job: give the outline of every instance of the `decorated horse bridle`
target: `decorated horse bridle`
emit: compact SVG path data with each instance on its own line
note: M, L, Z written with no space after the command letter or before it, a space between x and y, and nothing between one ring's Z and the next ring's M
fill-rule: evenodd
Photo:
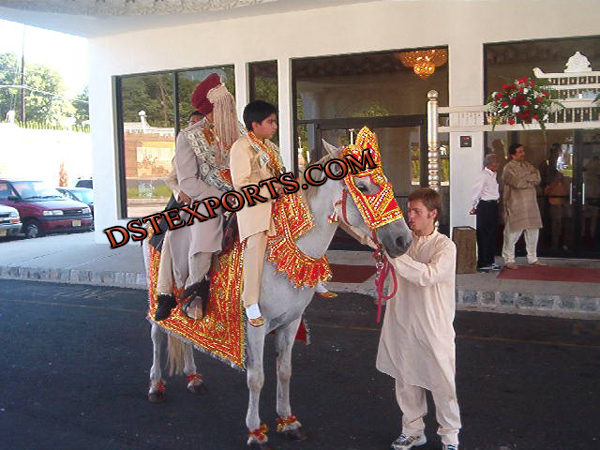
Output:
M372 239L378 248L373 255L376 261L377 272L375 282L378 295L378 302L377 323L380 319L381 309L381 300L387 300L395 296L397 289L397 281L394 273L391 269L390 265L376 236L376 229L404 217L394 197L393 187L384 174L381 162L381 156L376 135L365 125L358 134L355 143L347 146L341 153L342 158L349 157L362 160L364 150L368 151L376 166L367 170L355 174L351 172L345 177L341 197L338 201L334 202L334 214L330 220L341 219L347 226L351 226L348 220L346 210L346 202L348 195L352 196L355 204L360 212L363 219L371 231ZM372 184L379 186L378 192L371 194L362 193L355 183L362 178L369 178ZM385 280L391 272L394 285L392 294L385 296L383 292Z

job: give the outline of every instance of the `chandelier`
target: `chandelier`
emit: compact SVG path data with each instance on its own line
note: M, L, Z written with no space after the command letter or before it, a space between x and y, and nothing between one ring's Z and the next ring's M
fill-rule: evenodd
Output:
M401 61L404 66L413 68L414 73L423 79L427 78L434 73L436 67L438 67L446 63L447 61L448 54L446 49L429 49L427 50L419 50L396 53L395 56Z

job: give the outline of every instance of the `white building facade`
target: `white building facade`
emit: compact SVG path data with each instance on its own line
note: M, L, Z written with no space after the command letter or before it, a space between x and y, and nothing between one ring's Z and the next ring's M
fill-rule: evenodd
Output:
M482 105L486 98L486 78L489 74L489 46L500 43L526 43L535 41L595 38L599 36L600 2L596 1L430 1L403 1L333 2L310 2L301 9L302 2L296 2L293 9L263 14L223 14L214 20L144 29L90 37L90 114L92 129L97 242L107 242L103 229L125 224L132 215L126 206L132 186L126 185L123 123L132 121L122 117L123 80L130 76L172 73L192 68L199 73L214 67L231 69L229 83L234 83L239 114L251 98L256 98L252 72L254 63L271 62L276 68L279 117L279 142L286 168L294 170L309 162L298 150L303 136L309 146L316 145L315 130L321 130L319 136L329 136L325 130L338 128L355 129L358 120L339 121L344 117L332 100L310 103L311 88L325 100L329 83L336 84L341 75L333 72L327 83L305 82L298 70L298 61L322 58L319 68L328 71L328 58L351 56L348 65L356 67L362 55L397 53L413 49L438 48L447 51L447 62L438 68L439 77L423 80L407 71L396 85L391 77L384 87L390 98L411 98L412 94L434 89L442 93L440 105L452 107ZM449 177L444 183L448 230L457 226L474 226L474 217L468 214L473 181L481 169L484 152L494 140L483 131L450 131L443 139L449 160ZM422 105L385 106L381 111L366 109L368 117L395 116L399 126L412 127L402 142L412 142L416 132L420 152L426 151L425 132L426 122L414 118L425 115L427 96L422 94ZM395 161L391 147L385 170L392 179L411 177L411 171L401 166L410 163L410 150L406 150L409 160ZM313 115L314 123L306 124L306 135L299 131L303 118L297 114L299 97L305 110L320 107L322 111ZM516 75L531 76L533 67L521 58ZM600 59L594 60L595 55L587 55L595 70L600 70ZM471 146L460 147L460 136L471 137ZM389 128L396 125L376 121L375 127ZM424 185L427 180L422 177L411 186ZM417 174L424 174L422 156ZM546 72L558 71L553 67L539 67ZM352 110L347 119L361 117ZM378 64L379 72L385 72L385 63ZM421 81L428 84L424 90L416 85ZM351 92L357 84L349 83L347 89ZM185 117L173 117L173 121L183 122ZM404 123L399 116L412 116ZM338 120L328 127L328 120ZM511 138L508 131L503 139Z

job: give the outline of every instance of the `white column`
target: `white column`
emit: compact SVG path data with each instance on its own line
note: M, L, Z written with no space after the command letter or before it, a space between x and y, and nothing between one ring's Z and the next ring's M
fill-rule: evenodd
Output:
M293 171L294 153L296 146L293 140L293 108L291 72L291 60L288 58L282 58L277 60L278 68L278 94L279 126L279 139L281 154L283 161L287 171Z
M249 80L248 71L248 63L244 61L237 61L234 66L235 78L236 107L237 109L238 118L243 124L243 110L250 100Z
M484 144L484 132L450 132L450 227L463 226L470 226L475 227L475 217L468 214L471 207L471 190L477 176L481 170ZM458 39L449 45L449 62L450 106L467 106L480 105L483 100L484 74L483 44L477 40ZM472 136L472 147L460 147L460 136Z

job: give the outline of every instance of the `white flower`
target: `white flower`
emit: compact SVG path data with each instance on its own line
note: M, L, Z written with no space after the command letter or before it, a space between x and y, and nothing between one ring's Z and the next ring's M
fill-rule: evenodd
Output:
M539 105L534 105L534 109L538 109L539 107Z
M545 114L542 119L543 121L547 121L549 119L549 115L547 114Z
M519 113L520 109L520 107L515 105L514 105L512 109L513 112L515 113Z
M529 89L524 89L523 94L527 94L529 91Z

